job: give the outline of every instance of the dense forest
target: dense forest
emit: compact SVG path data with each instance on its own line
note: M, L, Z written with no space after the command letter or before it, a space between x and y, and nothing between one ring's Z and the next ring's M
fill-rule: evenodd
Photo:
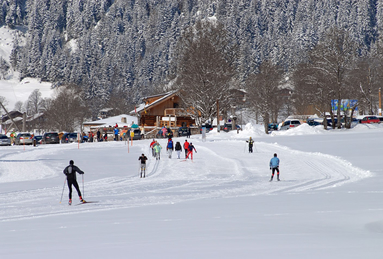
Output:
M264 60L268 60L279 66L286 72L309 58L309 51L314 48L330 28L336 27L345 30L357 45L357 51L361 56L367 54L377 44L383 25L383 1L379 0L215 0L30 0L1 0L0 13L0 26L5 25L18 30L20 36L15 39L9 66L20 72L21 77L33 77L52 82L57 86L70 83L80 86L88 99L96 99L98 105L102 106L117 95L126 97L130 103L136 103L142 96L153 92L166 85L177 77L177 66L182 47L179 43L184 31L201 20L213 18L223 26L227 43L236 47L236 59L234 63L239 86L246 81L249 75L257 71Z

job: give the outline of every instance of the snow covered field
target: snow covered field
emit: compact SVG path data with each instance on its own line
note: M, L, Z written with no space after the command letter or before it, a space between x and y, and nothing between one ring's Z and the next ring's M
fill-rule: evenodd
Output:
M15 78L8 80L0 80L0 96L5 97L7 103L5 105L9 112L14 109L16 102L20 101L24 103L35 89L39 89L43 98L51 97L54 92L51 88L52 83L41 82L37 79L31 78L26 78L21 81Z
M167 157L163 149L160 162L155 160L149 154L149 140L135 141L130 148L123 142L93 143L78 144L43 145L36 147L24 146L0 147L0 258L191 258L375 258L383 257L383 176L382 167L383 127L360 125L349 131L325 131L320 127L313 128L306 125L284 132L276 132L268 136L262 134L262 127L248 124L241 134L209 132L205 143L201 141L201 135L194 135L191 139L197 150L193 161ZM77 178L86 200L96 202L77 206L77 193L73 193L74 205L68 207L68 191L66 185L62 204L60 200L65 179L62 171L71 158L85 172L84 179L79 174ZM270 175L269 162L275 152L281 160L281 182L269 182ZM138 157L144 152L149 158L146 179L140 179ZM245 140L252 136L255 140L254 153L248 154ZM166 140L158 140L164 148ZM186 138L174 138L182 143Z

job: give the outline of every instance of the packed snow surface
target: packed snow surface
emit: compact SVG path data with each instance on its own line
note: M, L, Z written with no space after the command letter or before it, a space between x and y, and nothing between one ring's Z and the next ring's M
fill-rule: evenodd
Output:
M131 143L119 142L107 142L95 143L0 147L0 258L69 258L75 256L85 258L368 258L381 258L383 251L381 246L383 237L382 170L381 154L383 128L379 126L372 127L361 125L351 130L324 130L319 127L310 127L304 124L294 129L265 135L262 131L262 126L249 124L241 132L209 132L205 141L198 135L193 135L188 141L193 143L197 150L193 160L185 160L183 151L179 160L174 151L171 160L166 153L166 140L158 139L163 148L160 160L153 159L149 146L151 140L142 140ZM71 159L86 173L77 177L84 199L93 202L79 205L77 193L73 192L74 205L68 206L68 190L62 171ZM269 182L270 176L269 162L275 152L280 159L281 181ZM139 178L139 157L143 152L148 158L146 178ZM246 140L251 136L255 141L254 153L249 153ZM174 138L175 142L185 143L185 138Z

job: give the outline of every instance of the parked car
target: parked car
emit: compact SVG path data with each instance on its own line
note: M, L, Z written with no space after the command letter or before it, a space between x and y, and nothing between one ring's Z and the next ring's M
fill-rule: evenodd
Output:
M268 126L268 130L271 131L278 130L278 124L276 123L269 123Z
M298 126L301 125L300 121L296 119L291 119L293 120L287 120L282 123L280 130L287 130Z
M364 117L358 122L363 123L380 123L380 120L375 116L366 116Z
M187 127L180 127L178 130L178 137L184 136L188 136L189 128Z
M28 145L32 145L33 142L33 138L31 134L29 133L19 133L15 139L15 145L20 145L24 144Z
M208 124L203 124L200 130L201 134L202 133L202 129L204 126L206 130L204 131L207 133L211 131L212 129L213 131L213 129L212 125Z
M61 143L70 143L77 142L78 140L78 133L73 133L73 132L71 133L64 133L61 139Z
M331 118L329 117L325 119L327 120L327 126L332 126L333 124L333 122ZM337 120L338 122L337 118L334 118L334 124L336 127L337 124Z
M323 125L323 119L307 119L306 123L310 126L314 126Z
M9 137L4 134L0 134L0 146L11 146L11 141Z
M232 130L232 125L231 123L229 124L227 123L223 125L222 130L226 132L228 132ZM239 125L236 125L236 128L237 130L241 128L240 127Z
M58 144L60 143L59 134L56 132L46 132L48 133L44 133L42 139L42 143L45 144Z
M42 135L35 135L33 138L33 140L36 140L36 144L42 144Z
M143 138L143 134L141 134L141 130L139 129L133 129L134 135L133 140L139 140ZM131 139L130 134L131 130L129 130L128 133L129 139Z

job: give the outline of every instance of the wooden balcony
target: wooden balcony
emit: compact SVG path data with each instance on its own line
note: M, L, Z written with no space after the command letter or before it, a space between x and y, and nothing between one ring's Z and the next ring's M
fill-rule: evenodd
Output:
M181 108L168 108L164 110L164 114L165 118L167 116L185 116L186 114L185 110Z

